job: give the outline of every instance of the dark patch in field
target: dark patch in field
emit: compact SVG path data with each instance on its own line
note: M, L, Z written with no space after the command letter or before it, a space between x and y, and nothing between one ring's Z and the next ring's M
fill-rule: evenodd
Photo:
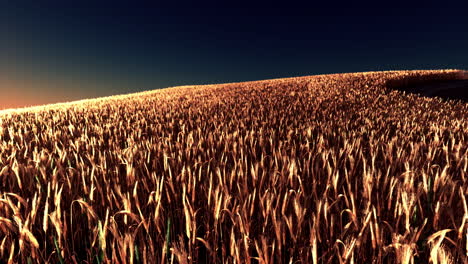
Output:
M395 89L401 91L418 94L423 96L432 97L440 97L444 99L460 100L468 103L468 79L460 79L458 80L448 80L430 81L418 83L408 84L400 83L397 85L388 85L389 88Z

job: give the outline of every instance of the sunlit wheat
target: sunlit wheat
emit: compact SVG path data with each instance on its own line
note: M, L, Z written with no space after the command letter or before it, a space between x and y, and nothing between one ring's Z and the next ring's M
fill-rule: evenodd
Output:
M423 97L392 90L395 86L432 80L461 78L460 70L438 71L398 71L324 75L229 84L179 87L128 95L2 112L0 116L0 263L467 263L468 125L468 103Z

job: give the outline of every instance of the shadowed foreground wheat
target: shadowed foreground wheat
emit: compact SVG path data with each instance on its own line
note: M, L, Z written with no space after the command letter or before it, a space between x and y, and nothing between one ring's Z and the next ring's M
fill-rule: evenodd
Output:
M407 94L387 88L389 83L395 84L437 79L452 79L460 77L460 71L404 71L325 75L231 84L180 87L150 92L5 112L0 115L0 262L105 263L442 263L467 263L467 230L468 104Z

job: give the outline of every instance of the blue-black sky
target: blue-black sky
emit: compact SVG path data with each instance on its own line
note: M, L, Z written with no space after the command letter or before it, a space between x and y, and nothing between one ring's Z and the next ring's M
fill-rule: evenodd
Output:
M37 1L30 3L0 3L0 91L3 95L0 101L0 108L65 101L187 84L217 83L332 73L380 70L457 68L468 69L468 10L465 6L443 3L406 4L402 2L383 3L316 3L305 5L288 1L278 5L271 3L207 3L200 2L167 4L153 3L139 4L114 1L94 3L81 2L70 5L72 1L50 2Z

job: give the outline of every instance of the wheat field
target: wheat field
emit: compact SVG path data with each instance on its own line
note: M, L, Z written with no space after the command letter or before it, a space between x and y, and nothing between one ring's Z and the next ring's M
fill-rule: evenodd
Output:
M177 87L141 93L0 112L0 263L374 263L467 263L468 125L468 103L420 96L393 90L391 86L432 80L461 78L463 72L457 70L393 71L323 75L228 84Z

